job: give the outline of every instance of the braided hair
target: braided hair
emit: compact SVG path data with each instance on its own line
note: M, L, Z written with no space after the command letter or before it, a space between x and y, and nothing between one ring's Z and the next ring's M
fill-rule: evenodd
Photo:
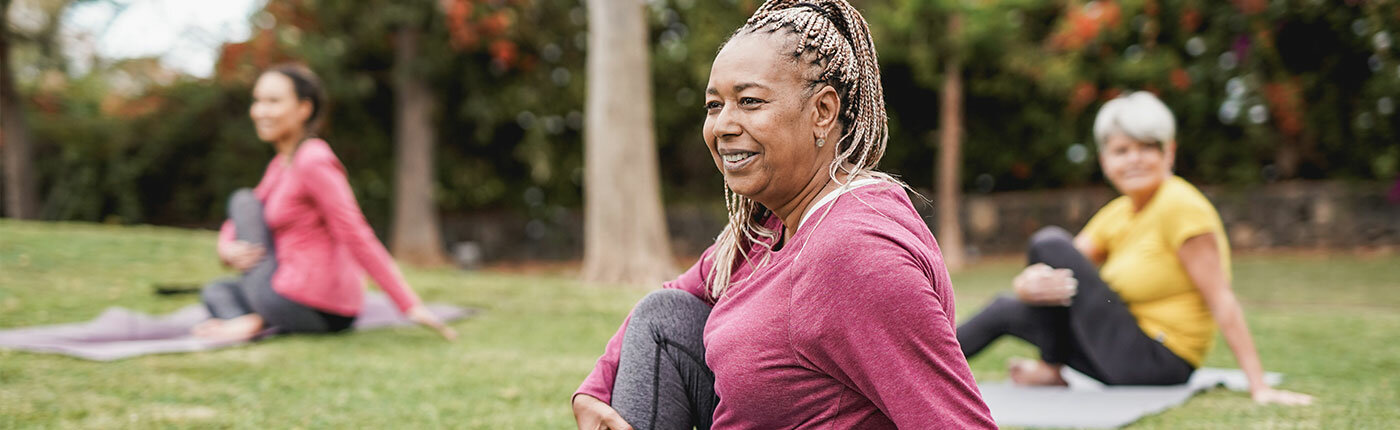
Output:
M836 146L837 154L828 170L832 180L838 182L838 172L845 172L848 180L842 187L850 186L849 179L864 175L902 184L891 176L873 170L885 152L888 139L888 126L876 51L868 25L860 13L845 0L768 0L759 7L743 26L734 32L730 37L752 34L786 33L795 39L790 57L793 61L807 65L808 98L824 85L832 87L839 96L841 107L838 117L843 133ZM754 244L770 248L779 232L762 225L771 212L756 201L732 192L726 185L725 200L729 224L718 237L707 289L711 298L716 300L722 296L732 281L731 276L738 258L748 259L748 252Z

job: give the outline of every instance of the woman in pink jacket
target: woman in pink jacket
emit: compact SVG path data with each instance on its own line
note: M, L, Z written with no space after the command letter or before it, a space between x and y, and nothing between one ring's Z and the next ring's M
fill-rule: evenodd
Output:
M349 329L360 309L364 294L361 274L366 272L411 320L436 330L451 341L456 334L423 306L367 223L356 202L342 166L326 141L313 137L316 127L325 110L325 98L318 78L310 70L298 65L281 65L265 71L255 84L250 114L259 138L272 144L277 151L256 188L236 191L229 201L229 218L221 229L217 250L221 261L241 273L236 277L217 280L204 287L201 298L214 317L194 328L195 336L220 340L246 340L269 328L281 333L330 333Z

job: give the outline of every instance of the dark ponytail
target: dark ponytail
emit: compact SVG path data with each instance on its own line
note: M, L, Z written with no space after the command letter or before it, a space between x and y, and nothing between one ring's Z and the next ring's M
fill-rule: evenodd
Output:
M315 136L322 122L327 103L324 88L318 76L304 65L295 63L285 63L270 67L264 73L274 72L288 77L293 83L296 96L299 100L310 101L312 105L312 113L304 123L304 128L308 138Z

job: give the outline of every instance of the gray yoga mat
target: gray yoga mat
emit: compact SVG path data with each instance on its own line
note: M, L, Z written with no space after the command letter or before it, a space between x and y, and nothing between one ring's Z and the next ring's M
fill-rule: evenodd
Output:
M1009 381L979 382L979 388L998 426L1011 427L1062 428L1115 428L1130 424L1144 417L1180 405L1195 394L1219 386L1245 392L1248 388L1247 378L1242 371L1233 369L1199 368L1186 384L1170 386L1106 386L1082 374L1066 368L1063 374L1070 387L1028 387L1012 385ZM1268 372L1264 378L1271 387L1281 382L1282 374Z
M245 341L219 342L195 338L189 334L190 328L210 317L207 309L201 305L189 305L171 314L154 316L119 307L109 308L93 320L86 322L0 330L0 348L66 355L96 361L110 361L151 354L203 351L230 347L249 343ZM353 326L354 331L414 324L403 316L384 294L377 292L367 293L363 307ZM446 322L469 317L479 312L475 309L430 302L427 307Z

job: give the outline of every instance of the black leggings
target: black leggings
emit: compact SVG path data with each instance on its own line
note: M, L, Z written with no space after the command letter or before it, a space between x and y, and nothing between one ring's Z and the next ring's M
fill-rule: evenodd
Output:
M613 389L611 406L633 427L640 430L675 429L710 429L719 398L714 391L714 375L706 364L702 335L711 307L700 299L683 290L665 289L648 294L634 309L627 326L622 345L617 374Z
M214 318L229 319L255 312L263 318L267 326L281 333L325 333L342 331L350 327L354 320L353 316L344 316L327 313L290 300L276 293L272 287L271 280L277 268L271 233L264 220L262 205L251 190L241 189L233 193L228 206L229 218L235 225L237 239L262 246L267 253L255 266L236 277L218 279L206 285L201 292L202 300Z
M1055 268L1071 269L1078 283L1078 290L1070 306L1031 306L1011 297L999 296L981 312L958 327L957 336L966 357L970 358L1002 335L1010 335L1032 343L1040 350L1042 360L1048 363L1065 365L1108 385L1169 385L1185 383L1194 370L1193 366L1144 333L1122 299L1100 278L1096 267L1074 248L1071 235L1061 227L1046 227L1032 237L1028 255L1029 264L1043 263Z

